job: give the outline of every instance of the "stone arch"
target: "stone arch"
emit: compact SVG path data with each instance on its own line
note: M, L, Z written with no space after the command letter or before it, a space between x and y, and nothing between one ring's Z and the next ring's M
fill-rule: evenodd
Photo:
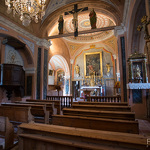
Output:
M128 26L129 26L128 45L128 49L130 53L134 53L135 51L139 52L140 50L141 45L139 44L143 43L142 44L144 43L143 32L141 32L137 31L137 27L140 23L141 25L141 19L145 14L146 16L145 5L145 1L141 0L135 0L133 4L131 10L133 11L130 11L130 20ZM145 47L141 48L144 49L144 48Z
M70 93L69 88L70 74L69 66L66 60L63 56L59 55L56 55L52 56L49 62L51 66L51 68L55 69L55 71L64 70L65 75L64 78L64 82L63 95L69 94ZM55 77L55 83L56 81L56 75Z
M26 69L29 65L29 67L34 67L34 61L33 56L29 47L27 47L29 46L25 44L23 40L21 40L18 36L12 35L8 33L4 33L0 32L0 37L4 38L2 39L6 39L10 40L11 38L11 40L16 42L17 43L21 43L19 44L23 46L20 48L14 49L18 51L18 52L21 56L24 62L24 66ZM12 46L13 48L13 45L9 45Z

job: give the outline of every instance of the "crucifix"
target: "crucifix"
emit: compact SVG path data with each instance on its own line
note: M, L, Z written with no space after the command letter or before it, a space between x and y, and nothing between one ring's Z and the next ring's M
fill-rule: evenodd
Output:
M66 15L73 14L72 24L74 25L74 36L77 37L78 35L78 13L84 11L88 10L88 7L78 9L78 5L76 4L75 3L74 8L72 11L65 12L64 14Z

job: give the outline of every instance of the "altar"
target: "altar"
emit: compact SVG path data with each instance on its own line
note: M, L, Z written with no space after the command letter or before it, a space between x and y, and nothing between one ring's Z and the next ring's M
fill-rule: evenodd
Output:
M102 86L81 86L80 90L79 88L80 94L80 98L85 98L85 94L87 96L100 96L102 93Z

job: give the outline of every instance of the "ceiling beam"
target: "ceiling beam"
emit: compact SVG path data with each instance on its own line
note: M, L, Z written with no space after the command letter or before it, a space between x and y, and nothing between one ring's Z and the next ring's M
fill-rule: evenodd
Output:
M97 32L105 31L112 30L116 27L118 26L108 26L110 27L106 27L93 29L81 31L78 32L78 34L85 34ZM55 35L46 37L44 38L48 40L51 39L62 38L63 37L74 36L74 32L72 32L70 33L65 34Z

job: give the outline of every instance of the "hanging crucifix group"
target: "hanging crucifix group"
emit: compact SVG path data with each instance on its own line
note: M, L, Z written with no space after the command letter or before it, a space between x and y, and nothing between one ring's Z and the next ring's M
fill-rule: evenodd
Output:
M77 3L76 5L75 3L74 8L72 11L65 12L64 14L66 15L73 14L72 25L73 23L74 29L74 36L77 37L78 35L78 13L81 12L88 10L88 7L78 9ZM89 15L90 17L91 29L95 29L96 27L96 23L97 19L96 14L93 8ZM60 15L58 22L58 26L59 34L63 34L63 28L64 22L63 15Z

